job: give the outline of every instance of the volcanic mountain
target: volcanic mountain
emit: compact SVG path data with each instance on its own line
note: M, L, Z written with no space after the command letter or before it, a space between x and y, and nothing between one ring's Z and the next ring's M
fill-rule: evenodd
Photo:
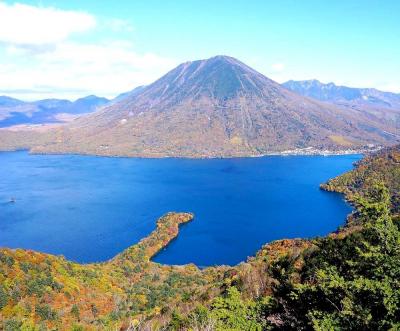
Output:
M105 155L119 155L153 157L173 156L192 157L210 157L251 156L297 148L313 147L319 149L343 149L363 146L367 144L387 144L399 139L391 127L385 127L380 123L376 123L354 111L346 110L299 95L283 87L236 59L226 56L217 56L209 59L183 63L153 83L125 96L115 103L96 112L78 119L41 137L35 143L17 147L30 147L35 152L56 153L83 153Z

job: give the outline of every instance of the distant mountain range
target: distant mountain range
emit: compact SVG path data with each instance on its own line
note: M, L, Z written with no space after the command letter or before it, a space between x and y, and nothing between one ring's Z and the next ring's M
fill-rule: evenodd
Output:
M331 103L341 107L348 108L359 111L363 116L367 116L369 119L382 124L400 129L400 94L380 91L372 88L355 88L343 86L338 86L333 83L324 84L317 80L293 81L292 80L283 84L283 86L294 92L304 96L313 98L322 101Z
M108 103L110 103L108 99L91 95L72 102L68 100L52 99L48 99L31 102L26 102L5 96L0 96L0 127L6 127L23 124L33 124L56 123L65 122L76 117L76 115L93 112Z
M73 153L154 157L174 156L189 157L213 157L252 156L292 149L311 147L318 149L342 150L361 147L369 144L386 145L399 140L398 132L394 126L364 114L358 110L312 99L291 91L237 60L227 56L217 56L209 59L183 63L150 85L138 88L93 113L79 118L58 128L37 135L32 133L2 132L0 149L31 148L33 152L46 153Z
M380 91L372 88L355 88L343 86L338 86L333 83L324 84L317 80L311 80L295 81L291 80L281 85L301 95L314 98L318 100L339 103L349 103L349 102L366 104L375 106L395 109L400 110L400 94Z

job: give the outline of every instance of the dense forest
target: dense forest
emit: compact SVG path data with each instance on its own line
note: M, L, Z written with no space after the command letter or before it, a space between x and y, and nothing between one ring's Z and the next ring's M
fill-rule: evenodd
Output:
M359 161L355 169L321 185L321 189L343 193L347 200L356 207L342 228L326 237L309 240L280 240L264 246L255 256L235 267L222 266L199 269L195 265L175 266L160 265L151 261L152 257L178 235L179 225L192 220L194 215L185 213L169 213L158 220L156 229L147 237L106 263L82 265L68 261L62 257L25 250L0 249L0 329L9 330L230 330L399 330L400 324L400 146L384 149Z

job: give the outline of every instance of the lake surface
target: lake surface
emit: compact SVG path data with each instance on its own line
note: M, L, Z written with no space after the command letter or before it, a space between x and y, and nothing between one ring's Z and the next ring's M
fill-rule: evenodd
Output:
M63 254L69 259L81 262L91 262L107 260L150 233L155 227L156 219L168 211L183 211L194 212L196 217L192 222L181 227L180 236L153 259L159 263L180 264L192 262L200 266L219 264L236 264L254 254L263 244L277 239L325 235L344 223L346 215L352 210L339 194L320 191L319 184L352 168L352 163L360 159L360 155L334 156L274 156L258 158L218 159L195 160L185 159L153 159L115 158L69 155L30 155L26 152L0 152L0 247L27 248L54 254ZM16 203L9 203L11 197L15 197Z

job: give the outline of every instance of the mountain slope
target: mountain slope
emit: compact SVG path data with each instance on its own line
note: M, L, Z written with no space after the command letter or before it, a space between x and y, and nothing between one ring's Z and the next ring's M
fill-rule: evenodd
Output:
M107 98L95 96L96 95L91 95L78 99L71 103L69 107L66 110L66 112L72 114L76 114L89 113L94 111L100 107L106 105L109 101Z
M137 94L146 87L144 85L142 86L138 86L132 90L125 92L122 93L118 95L113 99L112 98L111 103L116 103L126 98L131 97L132 97Z
M7 107L19 105L24 103L23 101L13 98L6 96L0 96L0 107Z
M297 148L314 147L320 149L340 149L363 146L367 144L387 144L396 140L395 132L391 127L387 127L363 117L356 112L349 111L306 98L289 91L236 59L225 56L217 56L209 59L183 63L152 84L144 87L118 102L51 132L39 144L29 143L34 152L56 153L84 153L106 155L120 155L154 157L173 156L196 157L218 157L258 155Z

